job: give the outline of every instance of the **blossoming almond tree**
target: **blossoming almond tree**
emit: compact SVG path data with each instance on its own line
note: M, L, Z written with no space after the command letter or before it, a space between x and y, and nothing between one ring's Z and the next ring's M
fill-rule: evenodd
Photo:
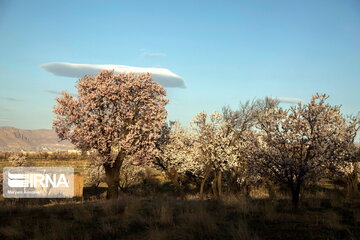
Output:
M310 102L305 105L299 104L289 109L284 109L275 106L269 109L259 117L259 128L262 130L263 136L259 141L257 154L254 154L253 167L264 176L278 182L287 184L292 194L292 201L295 208L298 208L300 192L304 184L316 181L323 177L328 176L331 168L345 163L344 159L352 143L353 136L356 132L357 121L353 120L347 121L340 112L340 106L332 106L326 103L327 95L317 95L313 96Z
M161 157L157 159L157 164L166 170L167 174L178 189L181 183L178 181L179 175L185 175L187 172L201 180L200 191L200 197L203 197L205 182L215 173L221 172L231 163L235 164L236 154L231 154L231 150L235 151L236 147L230 150L222 138L222 117L219 113L215 113L209 116L203 112L195 116L191 126L188 131L184 129L176 122L172 123L168 133L166 143L160 146L161 152ZM216 180L214 175L213 186Z
M101 157L105 172L108 187L107 198L117 198L119 186L119 173L123 162L127 156L137 157L141 163L149 162L157 153L155 146L155 140L159 134L159 130L163 124L167 115L165 107L168 101L165 97L166 93L165 89L154 81L148 73L139 74L129 73L114 74L113 71L104 71L95 76L84 76L77 83L78 96L74 97L65 91L56 99L57 105L53 108L56 117L53 123L53 127L61 139L68 139L78 148L82 150L96 150Z
M224 173L231 175L238 183L243 182L247 174L246 162L253 149L251 145L255 142L251 139L255 138L256 134L251 128L253 125L252 115L248 107L239 109L245 111L232 111L224 109L222 114L216 112L210 115L203 112L196 115L192 123L191 131L194 141L195 160L200 168L198 171L202 181L200 187L200 197L203 197L205 183L208 179L213 178L212 183L213 194L220 198L222 194L222 182L224 178ZM251 107L251 111L255 110Z
M178 122L171 122L170 125L164 125L162 131L162 136L158 140L158 147L161 153L155 160L154 164L164 171L167 177L171 180L175 187L182 197L184 196L182 179L186 178L185 176L189 174L193 176L197 175L200 168L197 161L195 161L194 156L194 151L193 146L194 140L189 132L182 128Z
M346 190L346 196L351 198L352 197L356 197L358 194L358 189L360 166L360 146L358 146L354 143L350 148L346 157L345 158L345 163L343 164L338 166L334 166L332 170L333 174L332 178L333 180L342 182L345 186Z
M234 168L238 166L237 157L237 147L232 142L232 132L226 132L226 123L223 119L223 117L220 113L216 112L210 115L206 114L205 112L201 112L194 117L191 127L191 133L194 139L194 151L196 151L196 160L201 168L199 170L200 176L202 180L200 187L200 197L203 198L204 187L206 182L209 178L213 178L212 185L213 194L218 197L220 197L222 192L222 187L221 183L222 177L222 173L229 168Z
M215 196L220 197L222 193L222 179L226 180L229 187L234 190L234 186L243 185L248 178L247 174L246 161L252 153L254 141L252 139L256 138L256 132L251 129L255 124L258 108L258 102L247 102L246 104L242 104L239 110L233 111L229 108L224 108L222 114L216 112L210 115L204 112L200 113L195 116L189 129L185 130L176 122L164 127L164 135L159 142L159 148L162 154L157 159L156 165L160 166L172 180L175 186L181 191L179 177L186 175L186 179L193 178L197 179L195 182L200 184L200 198L203 198L204 190L206 184L208 180L212 180L211 186Z
M101 156L100 156L97 154L91 154L91 162L86 166L85 173L85 184L90 186L96 188L100 185L100 183L105 181L105 174Z
M236 193L240 192L248 196L250 193L250 186L261 179L259 175L250 168L248 166L248 160L251 158L256 147L256 143L259 133L254 128L257 122L258 115L265 109L268 103L267 99L264 100L260 99L259 100L249 101L240 104L238 109L233 110L228 107L224 107L222 113L224 122L226 122L225 133L232 135L231 140L232 138L231 144L237 146L238 163L238 167L228 169L225 173L224 180L227 184L230 191Z

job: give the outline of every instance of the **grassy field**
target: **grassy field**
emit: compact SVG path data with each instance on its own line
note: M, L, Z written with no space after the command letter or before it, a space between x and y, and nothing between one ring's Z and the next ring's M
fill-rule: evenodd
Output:
M104 200L106 190L104 183L98 188L85 187L83 198L63 200L33 199L3 199L0 203L0 239L151 239L155 240L170 239L288 239L296 240L311 239L360 239L360 198L347 198L342 188L324 183L319 188L304 196L300 208L294 212L289 196L279 192L276 198L270 199L265 189L254 189L250 197L228 194L221 199L208 199L201 201L196 193L187 193L185 198L179 198L170 182L162 178L150 178L145 180L140 184L131 186L126 193L122 193L118 200ZM76 171L84 174L88 161L83 159L32 159L32 166L67 166L74 167ZM0 160L1 168L10 164L5 160Z
M286 200L252 199L238 198L234 196L228 196L221 200L208 200L202 201L195 199L182 200L165 195L158 195L150 197L129 196L124 194L117 200L108 200L61 202L36 202L27 200L23 201L3 201L0 207L0 239L150 239L154 240L171 239L289 239L297 240L310 239L360 239L360 201L337 201L329 199L307 199L300 210L293 212L290 202Z
M78 173L84 174L86 166L90 163L90 160L49 160L39 159L35 159L34 161L33 159L31 166L38 167L73 167L75 172L80 172ZM1 171L4 167L11 167L11 166L8 161L4 160L0 160L0 167Z

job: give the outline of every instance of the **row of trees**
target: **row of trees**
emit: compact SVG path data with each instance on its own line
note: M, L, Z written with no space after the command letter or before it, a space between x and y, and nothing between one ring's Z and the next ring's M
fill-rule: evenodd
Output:
M222 182L225 181L228 190L233 191L246 190L250 185L260 181L270 184L279 184L286 185L291 193L294 206L298 207L300 194L304 186L314 183L321 179L336 176L347 177L352 183L357 179L355 162L359 161L359 148L355 147L354 140L360 124L357 118L345 118L340 112L340 106L332 106L326 103L327 95L316 94L307 105L299 104L288 109L283 109L274 101L267 99L241 105L239 110L234 111L228 108L224 108L221 114L217 112L209 115L203 112L195 116L188 130L183 129L178 123L172 123L163 134L166 143L160 145L161 153L155 162L167 173L181 193L182 179L190 179L186 175L192 176L200 181L199 188L201 199L204 192L204 187L208 181L216 198L222 195Z
M54 109L56 116L53 126L60 138L69 140L83 151L96 150L105 172L109 198L117 197L119 188L119 174L124 162L140 164L148 164L153 163L165 171L181 194L184 186L189 181L198 186L201 198L210 185L214 196L221 197L224 185L230 191L246 190L249 185L260 180L273 183L285 183L291 191L294 207L298 206L300 193L303 186L333 174L349 174L358 154L354 145L354 140L358 127L358 120L354 118L345 118L340 112L340 107L326 104L327 95L315 95L307 105L300 104L286 109L281 108L276 102L268 99L244 103L237 111L227 107L220 113L207 114L203 112L198 114L187 129L182 128L179 123L165 124L166 114L165 106L167 102L165 89L153 81L149 74L115 74L110 71L104 71L95 76L85 76L77 82L78 96L74 97L65 92L57 100L58 104Z

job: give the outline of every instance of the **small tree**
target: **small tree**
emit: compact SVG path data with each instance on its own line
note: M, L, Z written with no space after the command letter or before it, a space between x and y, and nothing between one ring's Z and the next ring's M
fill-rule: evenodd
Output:
M148 73L141 74L127 73L114 74L113 71L104 71L95 76L84 76L77 83L78 96L74 97L65 91L56 99L57 103L54 109L56 116L53 126L59 137L64 140L68 139L78 148L83 151L96 150L101 157L104 168L108 187L107 198L117 198L119 187L119 174L124 159L128 156L137 157L141 163L150 162L157 154L154 141L158 137L158 133L165 120L167 114L165 108L167 102L165 89L154 81Z
M96 188L98 187L100 183L105 181L105 173L104 168L102 164L102 159L95 155L96 156L92 156L92 160L90 164L86 167L85 174L85 184L89 185Z
M122 165L122 169L120 173L120 179L119 185L120 183L120 189L122 189L122 191L126 191L133 185L141 183L144 177L144 167L142 166L136 165L135 166L131 160L127 159Z
M193 145L195 158L194 159L199 167L198 174L202 180L200 187L200 197L202 198L206 181L212 178L212 185L213 194L217 197L221 197L223 191L222 186L224 172L231 176L238 183L243 184L247 174L246 160L253 149L251 145L256 134L251 129L254 121L251 116L249 108L244 106L238 111L232 111L226 107L221 114L216 112L210 115L203 112L196 115L192 123L191 132L194 143Z
M266 99L264 100L248 101L240 104L239 109L233 110L228 107L224 107L222 113L225 124L224 135L230 135L232 140L229 145L235 145L237 148L237 159L238 165L237 167L228 169L224 178L228 185L230 190L234 192L239 192L239 191L248 196L250 193L250 186L256 182L258 182L260 178L258 174L248 167L248 159L251 158L256 147L255 143L259 133L253 129L257 122L258 115L262 113L266 107L270 103L270 99Z
M192 122L191 130L194 140L194 149L197 156L195 158L200 168L199 170L202 181L200 187L200 197L202 198L206 181L212 178L212 189L214 196L221 197L222 193L222 178L223 172L240 166L240 162L238 161L238 147L233 142L234 133L233 129L227 127L228 124L220 113L216 112L210 115L206 114L204 111L195 116Z
M345 164L343 164L339 166L335 166L333 169L333 180L339 181L343 183L345 186L346 192L346 196L351 198L358 195L358 190L360 167L360 147L353 144L353 145L349 150L347 155L345 158Z
M26 167L30 165L30 163L25 155L20 154L16 153L18 154L12 154L8 159L8 160L14 168L15 167Z
M203 198L205 187L208 181L211 180L213 193L216 197L221 197L223 191L221 182L225 179L229 187L235 190L232 186L244 186L249 179L248 170L246 166L246 160L251 154L254 148L251 145L255 142L252 140L257 134L251 129L256 121L257 103L253 102L248 102L235 111L225 107L222 114L216 112L210 115L203 112L195 116L188 131L184 130L176 121L169 126L163 126L163 136L159 140L159 147L161 154L156 160L155 164L161 167L172 181L179 192L182 193L181 179L196 179L199 184L200 198Z
M160 168L172 182L176 189L180 194L182 196L184 196L183 187L181 180L185 175L189 173L195 176L199 173L199 167L197 162L195 161L194 156L193 139L191 135L186 131L182 128L178 122L173 122L168 125L164 125L162 129L162 133L161 137L157 140L158 149L160 150L161 154L154 160L154 164Z
M300 104L287 110L274 106L269 108L259 118L259 127L262 131L263 135L258 143L258 150L254 157L255 159L251 162L254 168L264 176L269 178L274 181L287 184L292 194L292 202L294 207L298 208L300 192L305 183L314 182L323 177L329 176L330 170L335 166L341 165L345 163L344 159L350 146L351 146L353 137L356 131L356 126L357 122L354 120L347 122L340 112L340 107L330 105L325 102L328 96L319 94L312 97L311 101L305 105Z

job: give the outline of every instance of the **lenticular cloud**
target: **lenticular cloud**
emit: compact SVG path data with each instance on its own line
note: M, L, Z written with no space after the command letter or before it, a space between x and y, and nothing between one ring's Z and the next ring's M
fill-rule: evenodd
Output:
M60 62L53 63L47 63L40 66L47 71L59 76L79 78L85 75L95 75L101 71L106 70L114 70L115 73L122 73L120 72L129 73L131 72L136 73L142 73L146 72L150 73L153 79L157 82L165 87L180 88L186 88L185 83L183 78L167 69L163 68L146 68L136 67L121 65L106 65L84 64L79 64Z

